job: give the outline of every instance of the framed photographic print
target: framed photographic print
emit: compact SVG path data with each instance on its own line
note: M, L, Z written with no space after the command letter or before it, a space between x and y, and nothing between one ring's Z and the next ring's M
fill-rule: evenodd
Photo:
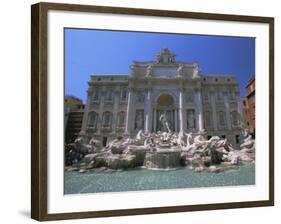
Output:
M274 32L274 18L173 11L48 3L32 4L32 68L32 218L42 221L49 220L130 215L265 206L272 206L274 202Z

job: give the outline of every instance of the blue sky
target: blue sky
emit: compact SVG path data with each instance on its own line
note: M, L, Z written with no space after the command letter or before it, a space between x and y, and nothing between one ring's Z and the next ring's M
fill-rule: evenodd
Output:
M81 99L85 102L86 98L87 82L92 74L129 74L129 66L133 60L142 61L155 60L155 55L159 52L161 48L169 48L172 52L176 54L176 60L192 62L199 62L202 75L215 74L228 74L235 75L239 82L241 95L245 97L245 86L247 82L255 72L255 38L193 35L185 34L168 34L137 32L110 31L79 29L73 29L65 28L65 94L73 95Z

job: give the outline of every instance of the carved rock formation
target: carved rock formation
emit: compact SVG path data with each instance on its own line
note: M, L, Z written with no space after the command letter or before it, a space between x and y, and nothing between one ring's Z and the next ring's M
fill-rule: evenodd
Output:
M134 139L128 138L118 138L109 143L107 147L101 148L99 142L92 139L87 143L84 139L80 138L73 144L67 146L66 157L68 166L67 170L78 171L82 173L89 172L90 170L99 172L109 170L113 170L126 169L143 166L149 169L165 169L176 168L182 166L187 166L197 172L221 172L241 163L255 161L255 141L245 129L244 136L244 140L239 149L234 149L232 145L225 139L221 139L215 136L208 140L204 137L206 133L203 131L196 133L175 133L169 132L147 133L145 134L140 130Z

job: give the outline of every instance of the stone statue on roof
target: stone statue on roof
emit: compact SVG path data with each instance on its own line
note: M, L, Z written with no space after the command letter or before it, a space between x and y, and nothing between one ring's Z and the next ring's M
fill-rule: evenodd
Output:
M175 57L176 55L170 52L171 51L167 48L163 48L165 49L162 49L160 53L157 54L157 63L169 64L170 63L175 63Z

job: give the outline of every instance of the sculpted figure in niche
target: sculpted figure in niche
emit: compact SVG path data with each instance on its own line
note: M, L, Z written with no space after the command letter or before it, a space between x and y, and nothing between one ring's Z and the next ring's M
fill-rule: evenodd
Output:
M161 124L161 128L164 132L165 131L171 132L170 126L166 111L163 111L165 112L161 114L159 118L159 120Z
M135 125L135 129L141 129L143 128L144 120L143 115L143 111L140 110L136 112Z
M195 123L194 110L188 110L187 113L187 128L193 129L194 127L195 129Z

